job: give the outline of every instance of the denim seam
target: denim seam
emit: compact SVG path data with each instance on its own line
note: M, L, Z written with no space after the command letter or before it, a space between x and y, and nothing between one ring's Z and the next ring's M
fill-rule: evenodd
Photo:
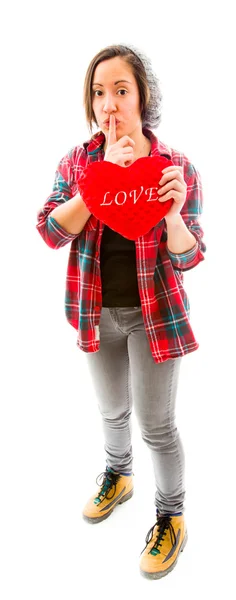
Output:
M174 358L173 360L172 369L170 382L169 386L168 399L167 412L168 410L168 420L170 424L170 413L171 395L173 383L174 374L175 360ZM178 444L176 444L176 452L178 459L179 470L180 478L180 485L182 488L183 479L182 474L183 476L183 472L181 464L181 459L179 451ZM172 441L175 442L174 437L173 429L171 428ZM175 416L175 409L174 411L174 418ZM177 397L177 393L176 391L176 395ZM178 434L179 436L179 432L178 430Z
M132 443L130 428L131 426L130 422L131 416L131 409L129 391L129 371L130 367L129 363L128 344L128 338L127 336L127 340L126 359L127 372L126 389L126 399L128 408L129 416L128 428L129 438L130 448ZM131 456L131 460L132 462L132 458Z
M168 391L167 411L168 423L170 423L170 413L171 395L174 375L175 359L173 359L173 360L170 377L170 381ZM178 449L178 445L176 445L176 453L177 459L176 463L178 464L180 477L179 480L180 482L179 484L182 488L183 477L182 479L183 470L182 472L181 462L181 458ZM171 427L170 431L172 438L172 443L174 440L174 435ZM159 504L162 504L163 507L163 503L159 501ZM174 414L175 416L175 412L174 410Z

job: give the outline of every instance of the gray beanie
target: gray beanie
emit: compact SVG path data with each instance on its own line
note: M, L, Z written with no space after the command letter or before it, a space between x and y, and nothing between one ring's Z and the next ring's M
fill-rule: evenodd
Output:
M150 92L150 99L142 120L143 127L154 129L158 127L161 120L161 114L162 94L160 88L159 80L153 70L152 66L151 61L144 52L132 45L128 44L120 44L118 45L131 51L140 59L143 64L145 70L149 88Z

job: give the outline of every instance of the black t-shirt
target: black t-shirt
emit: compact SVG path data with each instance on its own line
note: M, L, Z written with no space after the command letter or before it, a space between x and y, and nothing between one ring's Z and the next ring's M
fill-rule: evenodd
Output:
M136 251L135 242L124 237L111 229L105 225L102 238L100 257L101 276L102 282L102 305L108 307L116 307L139 306L141 305L138 287L136 261Z

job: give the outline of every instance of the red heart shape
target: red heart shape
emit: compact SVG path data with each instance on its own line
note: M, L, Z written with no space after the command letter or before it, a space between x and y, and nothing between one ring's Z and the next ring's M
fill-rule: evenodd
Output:
M78 187L82 197L89 210L95 217L126 238L133 240L145 234L161 220L171 208L174 200L170 199L164 202L160 202L157 192L160 188L159 181L163 175L161 169L174 164L171 160L161 156L141 157L128 167L123 167L105 160L92 162L85 168L78 182Z

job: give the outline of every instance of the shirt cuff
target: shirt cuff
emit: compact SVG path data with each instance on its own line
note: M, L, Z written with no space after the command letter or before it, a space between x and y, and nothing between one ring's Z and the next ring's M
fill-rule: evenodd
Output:
M197 255L199 250L199 245L197 241L193 248L183 253L179 253L179 254L171 252L168 248L168 246L167 245L167 250L174 267L181 269L182 268L188 268L189 265L190 267L190 263L193 263Z
M62 246L69 242L71 240L75 239L80 234L73 234L68 232L57 222L55 218L49 215L47 220L48 232L51 237L53 237L54 245L57 246Z

